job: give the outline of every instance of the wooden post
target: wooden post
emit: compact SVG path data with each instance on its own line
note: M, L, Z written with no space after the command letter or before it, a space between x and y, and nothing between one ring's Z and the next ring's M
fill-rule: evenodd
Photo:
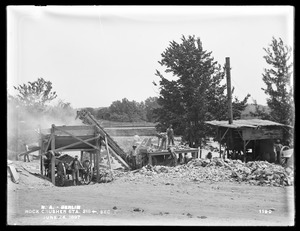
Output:
M254 140L253 144L254 142L253 153L253 155L252 153L253 157L253 162L256 158L256 140Z
M247 141L243 140L244 146L243 144L244 148L243 150L244 154L244 162L246 162L246 142Z
M226 70L227 84L227 88L228 104L228 114L229 124L232 124L233 120L232 107L232 100L231 87L231 83L230 68L231 70L230 65L230 58L228 57L226 57L226 65L225 63Z
M95 160L96 172L96 180L98 184L99 180L99 157L101 150L101 141L99 145L99 140L102 138L100 138L96 140L96 145L98 149L95 151L96 158L95 156L96 162Z
M99 179L99 157L100 149L98 150L96 150L95 155L95 160L96 174L96 180L98 183Z
M152 165L152 156L150 155L148 155L149 163L149 165Z
M219 147L220 153L219 151L219 156L221 159L221 141L220 139Z
M90 156L90 162L92 166L93 164L93 156L92 152L89 152Z
M93 158L95 168L96 166L96 159L97 149L94 153Z
M82 164L83 158L83 151L80 151L80 160Z
M39 125L39 144L40 148L39 152L40 160L40 167L41 175L44 175L44 159L42 155L43 151L44 153L43 144L43 137L41 133L41 128Z
M51 179L53 184L55 185L55 157L56 159L54 151L55 149L55 126L56 125L52 124L52 128L51 132L53 137L51 143L51 149L53 152L52 151L51 164Z
M107 152L108 163L110 168L110 171L112 171L111 162L110 157L108 144L107 140L107 136L105 136L105 141Z

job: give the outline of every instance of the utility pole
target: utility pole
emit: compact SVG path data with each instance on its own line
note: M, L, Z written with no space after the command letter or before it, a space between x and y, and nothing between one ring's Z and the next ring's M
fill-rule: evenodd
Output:
M230 58L228 57L226 57L226 62L225 66L226 70L227 84L227 89L228 105L228 114L229 124L232 124L233 120L232 105L232 98L231 85L230 66Z

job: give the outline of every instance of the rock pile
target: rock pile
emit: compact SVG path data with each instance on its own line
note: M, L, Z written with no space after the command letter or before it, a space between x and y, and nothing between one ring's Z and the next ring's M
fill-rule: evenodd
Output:
M181 178L188 179L192 181L207 182L232 181L245 182L254 185L283 186L293 185L294 176L293 173L293 169L289 168L283 168L282 166L270 163L266 161L256 161L244 163L242 161L238 160L223 159L214 157L210 160L206 159L194 159L184 165L179 165L175 167L161 166L154 166L148 165L143 167L138 171L121 174L126 175L133 180L135 180L141 177L150 177L159 178L163 177L164 179L171 178Z

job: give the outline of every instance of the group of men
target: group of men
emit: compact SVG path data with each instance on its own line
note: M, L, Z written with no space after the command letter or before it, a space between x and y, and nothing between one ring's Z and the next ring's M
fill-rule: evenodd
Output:
M173 149L170 149L171 145L174 145L174 131L172 127L172 125L170 125L166 131L166 132L157 133L159 150L167 150L167 140L168 142L168 150L171 154L172 157L174 157L174 153ZM132 147L132 149L129 153L128 158L132 165L132 168L135 169L141 168L142 166L146 164L146 155L138 152L136 143L134 143ZM160 141L161 139L161 143Z
M172 127L172 125L170 125L166 131L167 132L162 132L157 134L158 140L158 145L160 150L166 150L167 148L167 144L168 142L168 146L173 145L174 145L174 131Z

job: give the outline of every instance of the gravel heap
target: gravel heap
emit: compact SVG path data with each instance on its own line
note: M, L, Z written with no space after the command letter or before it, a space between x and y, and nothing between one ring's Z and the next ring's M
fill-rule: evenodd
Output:
M125 172L115 173L115 176L120 177L124 176L128 177L130 181L138 180L141 178L162 178L167 180L169 178L182 178L197 182L210 182L233 181L248 183L252 185L285 186L293 185L294 178L293 169L284 167L265 161L255 161L244 163L239 160L222 159L215 157L210 160L208 159L193 159L186 164L174 167L162 166L154 166L148 165L141 168L141 169L129 172Z

